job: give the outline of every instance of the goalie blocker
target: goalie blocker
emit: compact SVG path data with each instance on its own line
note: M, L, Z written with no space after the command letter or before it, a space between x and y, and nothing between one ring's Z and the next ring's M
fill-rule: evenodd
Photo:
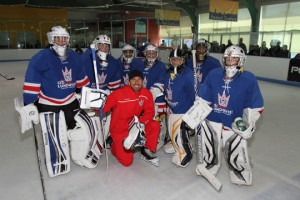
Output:
M85 109L98 109L104 106L104 105L106 101L107 97L110 93L108 90L97 89L85 87L83 87L81 93L81 95L80 108Z

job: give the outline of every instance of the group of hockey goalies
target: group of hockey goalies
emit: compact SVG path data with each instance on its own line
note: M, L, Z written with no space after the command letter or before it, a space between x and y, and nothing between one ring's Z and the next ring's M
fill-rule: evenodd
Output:
M246 58L244 50L234 45L227 48L222 57L222 66L217 59L210 56L210 43L204 39L198 40L195 44L192 57L188 58L185 52L180 49L175 49L170 52L169 61L167 66L159 60L159 49L154 45L149 44L145 47L143 59L136 57L136 50L133 46L126 44L122 49L122 56L117 59L110 55L111 41L107 35L98 35L89 48L81 55L70 48L70 36L66 29L60 26L54 26L47 34L49 47L42 50L32 57L27 68L23 89L23 100L15 97L15 107L20 115L21 133L33 128L37 123L41 126L45 155L46 167L50 178L70 172L70 159L76 164L89 168L95 168L104 150L110 148L111 152L122 165L127 166L133 164L133 153L140 149L141 159L158 167L159 160L155 153L161 148L167 153L173 153L172 161L176 166L187 167L196 151L196 173L208 179L216 175L221 165L221 150L229 169L231 182L240 185L252 185L252 170L247 147L247 141L254 134L256 123L263 111L263 99L255 76L250 72L244 69ZM196 140L195 148L191 146L190 138L195 136Z

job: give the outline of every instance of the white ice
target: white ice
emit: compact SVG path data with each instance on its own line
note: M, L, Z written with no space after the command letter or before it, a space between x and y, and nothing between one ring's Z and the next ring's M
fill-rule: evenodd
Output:
M158 153L160 160L160 167L155 167L139 159L140 154L136 153L133 165L127 168L120 165L108 151L108 172L106 166L106 157L102 155L99 166L93 170L80 167L72 163L71 173L53 178L48 177L43 161L42 161L47 200L93 200L97 199L106 200L134 200L138 199L151 200L155 199L159 200L188 199L233 200L300 200L300 194L300 119L300 96L299 87L288 86L265 82L259 82L265 103L265 111L257 125L258 127L254 137L249 140L249 153L252 159L254 175L252 186L238 186L230 183L226 164L222 161L222 166L217 176L222 183L222 190L218 192L203 178L195 174L195 157L187 168L178 168L171 163L172 154L165 154L162 149ZM15 76L15 80L6 80L0 76L0 85L1 91L0 108L1 112L0 119L0 156L1 160L0 169L0 200L42 200L43 196L34 140L33 132L29 131L22 135L18 125L18 114L14 109L13 98L17 96L21 97L24 75L28 62L23 60L22 62L12 62L0 63L0 73L10 78Z

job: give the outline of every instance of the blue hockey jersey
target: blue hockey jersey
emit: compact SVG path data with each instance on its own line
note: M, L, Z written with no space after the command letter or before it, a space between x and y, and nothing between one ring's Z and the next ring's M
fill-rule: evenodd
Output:
M70 49L66 60L62 61L60 59L53 51L52 49L48 48L40 51L32 57L30 61L25 75L25 79L23 88L23 92L24 105L32 103L39 97L39 103L50 105L66 105L70 103L75 100L75 92L76 88L80 88L85 85L89 84L89 80L83 67L79 56L76 52Z
M211 71L202 85L198 91L198 95L211 104L212 111L207 118L209 120L221 123L225 126L231 128L231 125L235 118L242 117L244 108L248 108L263 110L263 98L257 81L255 77L251 72L245 71L238 76L230 82L226 82L223 77L224 77L224 70L220 68Z
M119 66L121 67L122 78L121 82L121 86L127 85L129 82L129 74L131 69L139 69L143 68L144 64L142 60L138 58L133 58L132 62L130 64L126 64L123 62L123 58L122 57L117 60L119 62ZM141 69L140 71L142 71Z
M97 56L96 57L97 70L99 83L99 88L104 90L108 89L110 90L114 90L120 87L121 83L121 72L119 64L115 58L108 54L107 58L108 64L106 67L102 66L101 65L99 60ZM81 56L82 62L85 68L87 74L90 80L90 82L89 87L94 88L96 88L96 83L94 69L92 55L92 51L89 47Z
M222 68L222 67L218 59L214 58L215 57L208 56L206 60L202 63L196 62L196 74L198 85L203 83L205 79L210 71L216 68ZM193 70L193 58L190 58L187 63L187 66L191 69Z
M164 79L164 89L165 95L167 102L167 104L173 114L182 114L186 113L191 106L192 106L195 99L194 84L193 76L193 72L190 68L186 67L183 67L185 68L179 70L177 74L178 75L175 75L173 70L171 69L168 70L168 74Z

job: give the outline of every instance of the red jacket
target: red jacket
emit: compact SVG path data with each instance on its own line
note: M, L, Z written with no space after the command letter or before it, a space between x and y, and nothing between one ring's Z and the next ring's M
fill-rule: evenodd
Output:
M151 92L147 89L143 87L139 92L134 92L129 85L123 87L112 92L108 97L104 107L102 111L107 112L112 111L111 115L111 119L110 128L111 133L116 132L120 132L120 133L124 132L128 133L129 124L128 124L134 115L139 117L139 121L145 125L153 119L155 113L154 106L153 98Z

